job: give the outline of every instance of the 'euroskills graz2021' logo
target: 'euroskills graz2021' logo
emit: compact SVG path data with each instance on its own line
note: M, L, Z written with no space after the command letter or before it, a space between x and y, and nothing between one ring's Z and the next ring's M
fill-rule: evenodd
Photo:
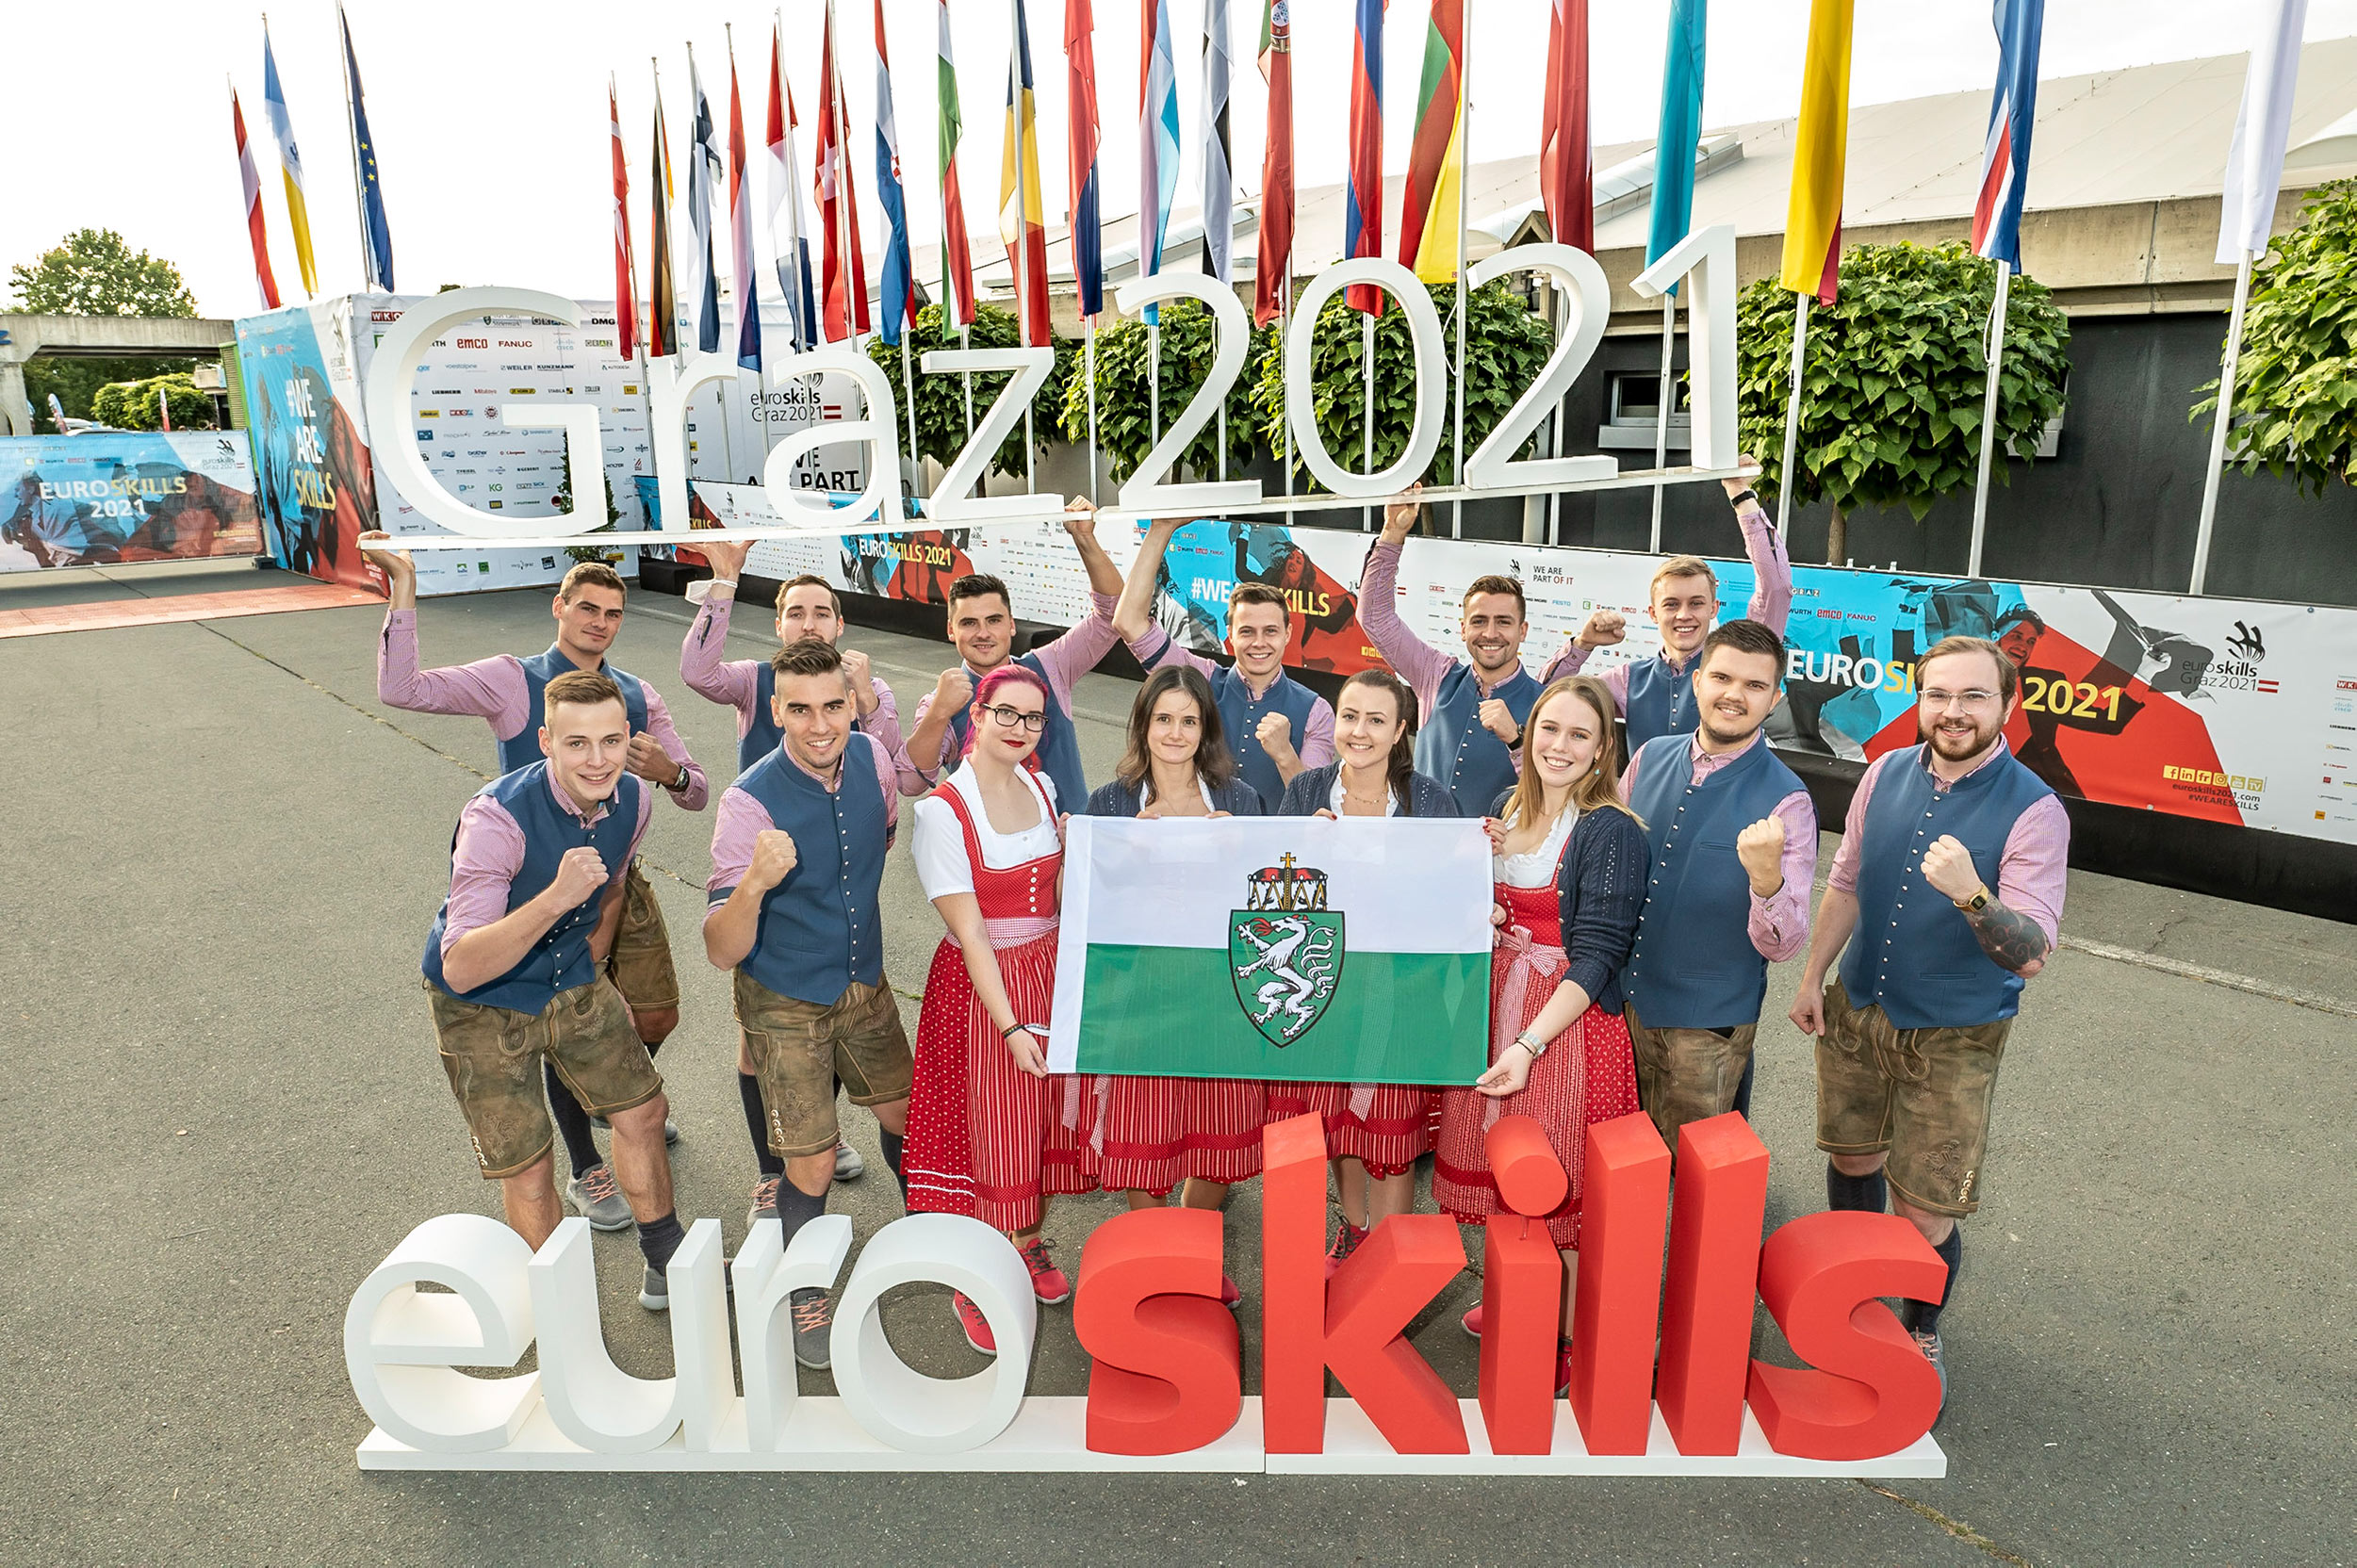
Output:
M1229 957L1237 1002L1262 1036L1280 1048L1294 1042L1318 1021L1334 997L1345 954L1343 913L1327 909L1327 874L1318 869L1298 867L1290 853L1249 875L1247 907L1231 912Z

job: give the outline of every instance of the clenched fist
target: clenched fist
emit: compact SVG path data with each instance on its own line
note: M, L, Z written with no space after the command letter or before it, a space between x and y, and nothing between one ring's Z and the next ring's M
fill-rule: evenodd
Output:
M682 768L664 750L661 744L643 731L630 736L626 766L630 772L666 787L679 777Z
M1783 884L1782 857L1787 844L1787 832L1782 820L1771 814L1742 829L1736 843L1738 857L1756 896L1766 898L1779 890Z
M1575 639L1577 645L1590 649L1618 644L1623 640L1626 629L1626 616L1615 611L1599 609L1591 612Z
M1967 900L1982 889L1983 880L1967 849L1954 836L1942 835L1930 845L1923 858L1923 870L1925 880L1937 890L1954 901Z
M1399 497L1386 504L1381 538L1383 543L1395 546L1403 543L1416 527L1423 510L1419 484L1412 486Z
M1290 739L1290 721L1285 713L1273 711L1263 716L1255 725L1254 737L1261 747L1272 760L1286 760L1295 757Z
M843 671L849 682L854 703L859 715L864 718L875 711L880 701L875 688L869 656L861 650L839 649Z
M962 665L943 671L937 681L933 700L936 709L951 712L962 710L970 705L973 697L974 681Z
M782 830L769 829L758 833L753 858L744 879L765 891L777 886L790 874L799 860L796 847L790 834Z
M1492 697L1482 701L1477 710L1480 724L1503 743L1511 746L1520 738L1521 727L1503 700Z
M751 547L747 541L729 542L713 541L692 547L704 556L712 568L714 583L736 583L740 579Z
M564 909L574 908L593 895L610 880L610 872L598 851L592 845L577 845L564 854L549 890Z

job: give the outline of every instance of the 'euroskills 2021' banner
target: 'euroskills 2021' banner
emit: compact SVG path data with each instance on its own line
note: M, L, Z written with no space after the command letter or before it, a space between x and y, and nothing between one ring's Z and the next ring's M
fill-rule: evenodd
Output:
M264 552L254 478L242 433L96 432L71 436L0 438L0 571L186 559L251 557Z
M1166 819L1147 827L1128 820L1076 817L1070 822L1049 1065L1052 1071L1354 1083L1465 1085L1487 1067L1492 888L1488 841L1476 821L1398 819L1380 824L1316 818Z

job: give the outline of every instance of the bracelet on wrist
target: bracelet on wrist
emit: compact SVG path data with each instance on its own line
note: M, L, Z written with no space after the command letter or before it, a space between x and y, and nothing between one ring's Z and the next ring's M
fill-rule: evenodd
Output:
M1739 511L1746 504L1759 505L1759 498L1755 491L1747 486L1729 497L1730 504Z
M1015 1033L1025 1032L1028 1026L1019 1022L1005 1027L1001 1032L1003 1040L1010 1038Z

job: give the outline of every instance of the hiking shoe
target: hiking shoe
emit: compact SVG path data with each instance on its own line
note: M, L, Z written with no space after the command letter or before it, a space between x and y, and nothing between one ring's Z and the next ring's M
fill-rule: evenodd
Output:
M830 1365L832 1303L827 1292L815 1288L794 1290L790 1297L794 1358L801 1365L826 1371Z
M1949 1377L1944 1362L1944 1344L1938 1331L1910 1331L1915 1344L1938 1373L1940 1381L1942 1412L1948 1392Z
M1482 1334L1483 1315L1483 1306L1478 1302L1461 1317L1461 1325L1466 1333L1478 1339Z
M765 1219L777 1218L777 1199L781 1176L765 1174L760 1177L752 1190L747 1217L748 1228Z
M651 1312L667 1312L668 1304L667 1279L665 1273L647 1264L644 1267L639 1301L643 1308Z
M953 1303L956 1315L965 1338L972 1348L981 1354L994 1356L996 1352L994 1336L986 1316L973 1301L961 1294L953 1292Z
M1368 1231L1354 1226L1345 1219L1329 1250L1326 1260L1326 1274L1330 1280L1342 1265L1368 1236Z
M857 1180L865 1175L864 1158L847 1143L839 1142L834 1152L834 1182L847 1182Z
M1037 1300L1045 1304L1059 1304L1069 1299L1072 1293L1071 1282L1066 1274L1053 1263L1043 1237L1035 1236L1028 1241L1018 1244L1018 1250L1029 1270Z
M629 1229L634 1221L627 1201L619 1192L611 1166L602 1162L568 1181L566 1194L569 1201L587 1220L594 1231L611 1233Z

